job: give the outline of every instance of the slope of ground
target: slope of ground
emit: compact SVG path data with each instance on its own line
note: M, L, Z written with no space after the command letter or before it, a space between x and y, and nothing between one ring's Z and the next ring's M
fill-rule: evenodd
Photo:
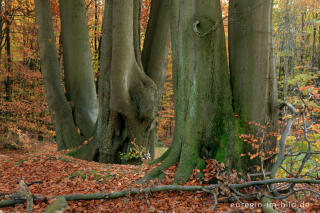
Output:
M4 197L20 190L18 183L21 179L26 183L34 183L29 186L31 193L35 195L41 195L48 198L56 196L79 193L86 194L90 193L111 192L117 191L129 188L143 187L134 183L153 167L145 165L138 166L128 165L122 165L102 164L94 162L88 162L72 158L61 153L56 152L56 145L52 143L44 143L34 142L27 149L15 151L9 150L0 150L0 200L5 199ZM117 199L82 201L68 201L69 208L65 212L260 212L259 203L251 202L252 207L237 203L221 203L223 197L219 199L220 203L215 210L213 210L214 200L212 195L202 192L157 192L159 193L148 194L132 195ZM293 203L299 207L315 212L320 211L319 206L319 201L313 200L306 201L307 198ZM170 184L176 168L172 167L166 172L167 176L162 182L153 182L152 185L166 184ZM26 208L26 204L19 204L13 207L0 208L4 212L25 212ZM34 204L34 212L41 212L49 205L44 202L39 202ZM287 207L281 210L289 213L292 209L293 202L282 206ZM185 185L200 185L197 179L193 178ZM281 208L282 203L277 203L277 208Z

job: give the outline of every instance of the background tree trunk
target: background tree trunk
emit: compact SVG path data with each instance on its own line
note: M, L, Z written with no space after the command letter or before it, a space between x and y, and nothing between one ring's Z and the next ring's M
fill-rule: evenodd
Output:
M71 148L81 144L82 142L74 124L71 109L67 102L62 85L61 73L58 61L55 38L53 31L51 10L49 0L35 0L36 16L36 20L39 28L38 31L38 39L40 50L40 54L41 70L43 74L44 84L46 92L49 109L52 115L53 121L55 127L58 146L59 150L67 148Z
M0 60L1 58L2 48L3 34L3 30L2 29L4 21L3 23L3 21L2 12L3 14L2 7L2 0L0 0Z
M11 69L11 62L12 64L11 55L11 45L10 28L10 24L11 24L8 18L8 12L6 11L5 10L5 15L7 18L5 21L6 22L5 33L5 43L6 57L7 61L6 61L7 77L5 83L5 87L6 95L5 97L6 101L11 101L12 89L12 82L10 77Z
M241 133L250 134L256 131L254 125L249 125L248 122L255 122L265 126L269 122L271 126L269 130L274 131L277 123L277 99L276 76L273 63L272 25L272 0L256 0L252 1L244 0L231 0L229 10L229 48L230 64L231 82L233 94L233 105L235 113L239 114L239 124L241 127ZM239 163L240 168L245 169L258 162L243 157L243 161ZM252 150L252 146L247 143L243 143L242 153L247 153ZM268 146L274 148L274 143Z
M60 0L61 23L61 27L63 50L64 73L67 98L71 103L74 119L82 134L88 138L93 134L98 112L98 105L94 80L92 66L92 60L89 39L87 22L85 5L84 4L84 0L74 0L70 1Z

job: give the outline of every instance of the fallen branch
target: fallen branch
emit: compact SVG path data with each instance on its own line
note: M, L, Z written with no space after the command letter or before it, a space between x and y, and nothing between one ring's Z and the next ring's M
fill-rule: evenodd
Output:
M297 178L282 178L278 179L270 179L266 180L254 181L237 184L231 184L228 186L232 189L237 189L246 188L252 186L264 185L268 185L278 183L301 183L316 184L320 184L320 180L303 179Z
M170 185L164 185L152 187L142 188L136 188L124 190L116 192L108 193L104 193L84 194L80 194L66 195L62 196L68 201L77 200L83 200L104 199L110 199L122 197L137 194L150 193L154 192L167 191L205 191L211 190L217 187L218 186L216 183L215 185L203 186L192 186Z
M82 200L89 200L110 199L117 198L136 194L140 194L156 192L167 191L202 191L207 192L217 187L219 185L215 184L214 185L202 186L192 186L170 185L164 185L152 187L142 188L136 188L119 191L110 193L103 193L83 194L79 194L63 195L59 197L64 197L67 201ZM13 205L20 203L23 203L27 200L23 198L19 199L16 199L0 201L0 207L3 207ZM54 197L47 199L50 200L56 198ZM42 198L43 201L43 199L40 195L38 198Z
M202 191L214 195L214 207L216 207L218 202L217 199L218 194L215 193L211 190L218 188L219 184L212 184L214 185L200 186L192 186L170 185L163 185L144 188L136 188L128 189L120 191L108 193L103 193L81 194L74 194L58 196L63 198L67 201L84 200L93 200L108 199L112 199L138 194L143 194L156 192L169 191ZM229 188L242 198L246 198L246 195L240 193L236 190L246 188L253 186L266 185L278 183L299 183L316 184L320 184L320 180L301 179L295 178L284 178L280 179L273 179L257 181L253 181L244 183L234 184L229 184ZM0 207L8 206L26 202L26 199L19 198L19 199L8 200L0 201ZM57 199L54 197L47 199L41 196L33 196L33 200L48 200Z
M12 194L14 195L7 196L5 197L9 197L12 199L8 200L0 200L0 208L8 206L12 206L18 204L23 204L27 201L25 197L24 197L19 194ZM38 201L47 202L47 199L45 197L41 196L34 196L33 194L33 201Z

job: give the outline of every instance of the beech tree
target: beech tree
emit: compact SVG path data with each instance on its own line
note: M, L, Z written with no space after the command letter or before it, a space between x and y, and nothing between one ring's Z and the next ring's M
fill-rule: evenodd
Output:
M83 139L78 133L77 128L80 128L81 134L88 138L93 134L95 124L97 119L98 107L97 103L91 63L91 54L85 12L84 1L62 1L60 5L61 13L64 64L65 84L68 99L66 98L62 84L61 72L58 60L54 34L53 35L52 19L50 3L46 1L36 2L36 16L39 29L39 40L41 64L41 70L42 70L49 108L53 119L56 132L56 137L59 150L68 148L70 149L83 143ZM70 101L71 105L67 102Z
M140 37L139 33L140 19L140 1L130 0L107 0L105 8L101 49L101 66L99 87L100 105L101 113L99 114L97 136L99 148L99 162L121 162L119 153L126 153L132 141L141 147L146 147L152 157L154 153L154 143L156 139L155 118L158 103L162 93L165 77L170 40L169 25L170 21L169 10L169 0L152 0L150 15L142 53L140 53Z
M142 53L140 49L140 1L106 1L101 50L99 89L99 102L100 108L97 125L94 129L97 108L95 104L96 95L93 82L90 51L85 17L84 0L68 2L60 1L65 72L65 85L68 98L71 102L71 109L66 101L61 84L60 71L57 62L56 50L52 43L48 43L45 39L55 41L51 37L53 35L49 3L41 3L37 2L36 7L45 9L37 9L37 16L39 27L39 40L41 52L41 63L44 76L49 106L55 121L56 130L61 129L61 125L68 125L71 135L75 136L76 124L80 127L81 132L88 137L93 135L94 139L89 143L72 152L73 156L89 160L97 160L101 162L117 163L121 162L120 153L126 153L132 141L140 147L146 147L148 152L153 156L154 143L156 139L155 118L157 107L163 88L165 77L170 40L169 25L169 1L153 0L151 6L151 12ZM79 144L79 136L69 139L75 141L65 146L60 145L59 149L74 147ZM63 136L57 138L59 144L67 143L64 138L70 137L67 131ZM59 107L65 107L65 112L70 114L61 117L56 115L60 113ZM60 120L67 119L74 119L75 123L64 123L60 125ZM51 86L59 89L51 91ZM51 23L49 26L44 26L46 22Z
M234 112L239 115L238 123L241 128L238 131L245 134L254 134L257 130L254 125L249 125L249 122L255 122L261 125L266 125L269 132L274 132L277 128L277 107L277 90L276 75L274 67L273 45L272 36L272 0L257 0L253 1L247 0L230 0L229 11L229 47L231 87L232 87ZM258 158L252 160L247 156L242 158L242 168L250 167L256 164L261 165L257 162ZM264 142L270 141L264 145L265 151L275 151L275 138L264 138ZM253 152L252 145L248 143L242 143L241 152L244 153Z
M83 135L88 138L93 134L98 112L98 105L96 91L93 74L91 53L89 39L87 22L85 5L83 0L78 0L68 1L60 0L61 27L63 52L64 80L67 100L71 102L71 105L75 122L80 129Z
M62 83L60 66L58 61L55 38L53 30L51 10L49 1L37 0L35 1L36 19L39 29L38 30L38 41L40 49L40 60L47 100L55 128L57 141L58 145L58 149L62 149L71 148L76 146L82 144L82 140L77 131L72 114L72 110L66 99Z
M254 121L264 124L269 120L274 126L276 111L276 90L274 78L272 51L271 15L272 1L260 1L238 0L230 2L229 27L230 73L229 77L222 13L219 0L181 0L172 2L172 25L173 61L175 96L176 124L173 142L167 152L155 162L163 161L161 165L152 170L143 180L156 178L162 175L164 170L177 162L179 163L175 178L176 183L184 182L188 180L194 168L204 169L205 165L203 158L214 158L220 161L228 162L228 167L247 172L251 165L256 165L256 162L248 164L248 159L241 157L242 153L248 153L253 149L238 138L239 134L255 134L255 129L249 126L245 121ZM239 118L235 117L233 113L239 113Z
M170 38L169 25L171 21L176 122L173 143L165 154L156 161L163 163L144 178L148 179L157 177L167 168L179 161L175 182L184 182L189 178L194 168L204 168L205 164L203 158L214 158L220 161L227 161L229 168L236 168L246 172L248 167L257 163L249 158L241 157L242 153L248 153L253 149L238 138L239 134L254 134L257 130L248 125L248 120L263 124L270 122L270 129L275 128L276 102L272 49L271 17L272 1L257 1L253 4L245 0L230 2L229 33L230 71L228 65L222 14L219 0L187 0L167 1L153 0L151 6L151 12L142 52L140 46L140 1L129 0L106 0L101 47L99 83L99 113L93 139L78 149L73 151L71 155L84 159L112 163L122 163L121 153L127 153L133 142L140 147L144 147L153 155L155 137L155 116L164 81ZM71 51L66 50L71 64L77 57L82 58L88 57L88 54L73 54L76 42L66 34L64 40L70 45ZM76 25L70 34L78 32L83 34L80 40L87 40L84 36L86 29ZM48 26L39 26L40 36L44 37L44 31L48 33ZM75 12L62 3L61 10L80 15ZM66 25L73 22L66 15L61 22ZM65 102L65 98L61 97L61 105L70 111L70 107ZM55 49L50 46L51 56L56 62ZM44 58L42 69L53 69L47 65ZM42 43L42 50L48 54L49 49ZM74 78L69 85L76 82L85 81L80 79ZM56 82L56 87L62 88L60 78ZM44 76L50 83L52 77L46 75L44 70ZM55 101L51 100L52 109L59 110L53 107ZM67 74L74 75L76 69ZM49 106L50 93L47 88ZM270 149L275 145L272 143L266 150ZM70 87L70 95L75 87ZM53 72L60 73L57 67ZM238 22L243 23L236 27ZM46 23L39 21L40 25ZM37 17L42 18L40 13Z

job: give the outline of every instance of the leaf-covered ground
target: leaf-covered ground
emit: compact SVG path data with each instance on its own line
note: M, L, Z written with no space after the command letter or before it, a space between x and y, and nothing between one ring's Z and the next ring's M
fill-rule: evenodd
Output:
M29 188L32 194L44 196L48 198L55 196L79 193L83 194L105 192L107 193L142 186L134 183L153 167L146 165L137 166L129 165L122 165L102 164L94 162L88 162L72 158L56 151L56 146L51 143L43 143L33 142L31 146L22 150L15 151L11 150L0 150L0 200L20 189L18 184L21 179L26 183L39 182L32 184ZM83 201L68 201L69 207L66 212L263 212L259 207L260 203L253 201L243 201L251 208L237 202L233 203L223 202L224 197L219 197L219 204L215 210L211 209L214 205L213 195L203 192L160 192L158 193L134 195L116 199ZM286 212L293 212L294 208L298 207L307 212L320 212L320 201L307 195L298 199L280 203L280 202L275 203L277 209ZM153 182L152 185L165 184L170 184L172 180L176 168L174 166L165 172L168 176L161 182ZM27 205L19 204L13 207L0 208L4 212L25 212ZM34 212L41 212L49 205L43 202L34 203ZM197 179L193 178L185 185L200 185ZM212 177L213 170L210 169L211 174L206 174L205 177Z

